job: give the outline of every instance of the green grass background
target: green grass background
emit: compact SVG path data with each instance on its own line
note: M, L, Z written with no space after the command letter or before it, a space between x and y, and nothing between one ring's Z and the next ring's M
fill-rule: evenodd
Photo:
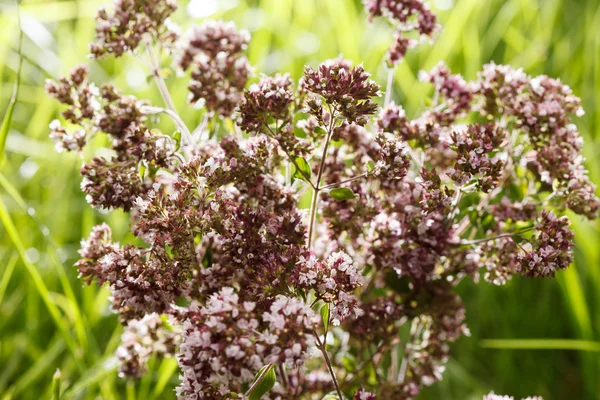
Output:
M109 312L106 288L83 287L73 266L80 240L97 222L108 221L120 241L130 240L126 218L120 213L104 214L90 210L79 189L80 157L56 154L47 136L49 122L58 115L58 105L44 94L44 79L64 74L77 63L88 62L96 82L112 80L129 93L158 102L157 89L146 84L146 70L132 58L97 62L86 61L86 48L93 35L93 15L101 0L69 0L62 1L22 0L21 8L24 61L20 92L6 146L6 156L0 170L0 399L35 399L51 397L52 378L57 367L61 370L63 397L79 399L135 399L174 398L173 387L178 383L174 360L153 361L150 373L138 383L126 382L117 377L113 354L122 331L115 316ZM460 289L465 301L472 336L455 343L443 382L423 391L420 399L478 399L491 390L516 396L543 395L545 399L600 399L600 242L599 225L572 216L577 243L575 265L552 280L513 279L505 288L462 282ZM577 123L586 141L584 150L593 181L600 182L599 142L600 127L600 57L600 3L596 0L437 0L443 30L435 43L417 48L397 70L394 88L394 100L404 105L410 114L418 113L428 94L427 87L416 81L417 72L445 59L453 70L473 79L482 64L491 61L523 67L528 74L546 74L561 78L582 98L587 114ZM253 34L248 56L259 72L289 71L297 79L305 66L340 55L363 64L383 86L387 75L381 59L391 40L392 29L384 23L368 24L360 3L354 0L219 0L220 8L211 18L233 19ZM6 111L18 67L18 27L13 0L0 0L0 113ZM167 83L185 121L193 127L200 119L198 112L186 105L186 82L168 78ZM184 0L175 18L186 27L193 21L187 14Z

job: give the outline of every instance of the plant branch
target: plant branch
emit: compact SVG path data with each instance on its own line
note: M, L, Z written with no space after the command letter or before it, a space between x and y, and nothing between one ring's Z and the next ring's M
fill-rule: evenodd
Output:
M178 114L170 109L160 108L161 107L144 106L141 111L148 114L153 114L162 113L167 114L174 122L181 131L184 138L188 145L193 145L194 140L189 130L185 124L181 119Z
M396 67L393 67L388 69L388 74L386 88L384 103L384 107L386 107L390 104L392 96L393 86L394 77L396 69Z
M331 113L331 121L323 150L318 172L316 184L314 186L313 194L311 202L308 231L307 248L310 250L312 243L312 238L314 229L317 207L319 192L321 189L320 184L325 165L326 158L333 131L333 127L335 119L333 113Z
M506 238L512 238L512 236L517 235L521 235L519 234L525 233L534 229L535 228L531 227L518 232L508 233L503 234L491 237L473 240L464 240L460 242L452 244L459 245L470 245L482 243L499 239Z
M316 186L312 183L310 179L299 167L296 161L295 160L288 151L286 151L276 138L276 134L273 131L268 125L267 123L264 123L265 128L269 131L271 137L277 141L279 145L279 146L289 159L294 165L297 171L299 171L301 175L305 178L306 182L314 189L316 189ZM269 136L268 133L267 136Z
M149 38L146 43L147 51L150 62L154 79L160 93L166 105L169 109L175 113L177 113L177 111L174 104L167 87L160 73L160 68L159 61L154 53L151 40Z
M317 342L317 346L323 354L329 372L340 400L342 400L343 396L338 383L337 379L333 370L332 364L327 352L326 347L326 341L321 342L318 334L313 330L313 334L315 337Z
M320 190L333 188L349 183L362 179L368 176L368 173L364 173L355 177L344 180L334 183L326 185L320 187Z

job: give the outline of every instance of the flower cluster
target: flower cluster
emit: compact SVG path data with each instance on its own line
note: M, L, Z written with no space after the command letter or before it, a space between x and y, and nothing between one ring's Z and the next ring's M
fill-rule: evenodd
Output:
M272 364L281 362L289 367L296 367L302 365L312 344L311 331L315 328L316 319L312 310L298 300L280 296L261 315L257 311L266 307L252 302L240 302L239 297L232 288L225 287L210 297L205 307L191 306L182 324L183 336L177 357L182 370L181 385L176 389L180 398L203 398L212 399L233 398L238 393L242 393L242 384L250 382L258 370L266 363Z
M230 117L243 96L242 92L251 73L251 68L247 59L243 54L249 40L249 35L247 31L238 31L234 23L226 23L219 21L207 21L203 25L191 27L180 45L181 53L176 61L177 66L184 71L191 69L192 79L189 86L190 94L190 102L194 103L201 99L209 111L225 117Z
M341 251L330 255L325 263L321 263L312 257L306 260L301 260L300 270L298 280L298 287L314 289L318 298L331 303L330 316L334 325L339 325L340 320L353 316L361 316L362 310L358 308L356 300L352 295L355 290L363 284L363 277L350 257Z
M417 41L409 36L416 36L417 40L422 40L426 38L432 38L433 34L439 29L436 16L431 11L427 3L421 0L362 0L371 20L376 17L382 16L388 19L397 29L394 38L394 42L389 50L387 54L388 64L393 65L399 63L405 56L408 49L416 45Z
M369 79L370 75L360 66L351 67L349 63L343 60L331 60L320 65L317 70L307 66L303 83L307 91L320 96L331 109L327 111L337 117L345 120L349 123L355 123L359 125L365 125L369 116L376 112L377 106L373 103L372 98L380 95L379 85ZM313 100L314 104L309 106L316 117L322 118L323 110L319 100ZM331 115L323 121L326 125L331 119ZM318 108L321 112L314 112Z
M581 113L581 103L566 85L547 77L533 77L509 67L490 64L470 83L441 64L420 78L432 85L433 101L415 118L391 101L381 111L376 102L380 87L363 68L337 58L306 69L297 84L287 74L263 75L247 88L251 71L244 53L250 36L230 23L210 21L192 27L175 52L174 65L182 71L191 70L191 101L206 109L204 124L191 132L174 107L153 51L168 49L167 22L174 3L115 0L115 12L102 11L98 21L98 42L91 48L95 57L134 51L145 35L154 78L168 110L124 94L109 84L95 86L83 66L47 86L49 94L63 104L62 120L51 123L51 136L60 150L81 152L94 134L106 135L110 147L84 163L82 188L93 208L120 209L129 216L134 243L116 243L107 224L97 225L82 243L77 267L83 280L109 286L112 305L125 329L117 355L123 376L141 377L151 357L176 356L181 373L177 394L180 399L236 399L249 397L266 376L277 378L266 399L345 397L361 400L416 398L422 388L441 380L454 341L468 334L464 304L454 288L464 279L502 284L514 276L552 277L572 262L573 234L564 213L565 208L594 219L600 205L583 164L582 141L572 119ZM421 0L366 1L370 16L386 16L399 25L397 41L389 57L392 64L402 58L409 43L407 31L430 37L437 28L434 16ZM159 132L148 115L161 113L173 119L179 132ZM388 365L392 354L403 354L401 365Z
M125 53L134 51L147 34L157 40L166 41L173 41L174 33L166 23L168 18L177 8L177 2L173 0L161 0L149 2L144 0L115 0L113 10L100 9L96 18L96 41L90 45L90 53L95 58L101 58L110 54L119 57Z
M433 109L428 112L429 117L434 120L442 126L448 126L455 122L458 118L464 117L471 107L471 103L473 100L473 91L471 85L460 75L452 74L444 63L442 61L428 73L423 71L419 75L419 79L424 82L427 82L433 85L435 93L434 97L438 104Z
M263 76L257 84L253 84L245 93L243 101L240 106L240 119L236 122L248 132L257 133L262 133L263 127L268 126L268 120L272 118L278 121L285 122L290 118L290 104L294 102L293 83L288 74L273 77Z
M410 163L409 157L407 154L407 150L401 142L393 138L386 138L385 134L380 134L377 138L377 142L379 145L381 150L373 172L374 175L381 178L398 179L402 179L406 176Z
M500 147L504 140L506 135L502 128L489 124L484 125L469 125L465 130L452 132L452 148L457 153L456 158L456 163L450 172L450 176L458 185L465 185L475 176L477 176L477 185L483 192L488 192L496 186L503 172L503 161L493 153L499 153Z
M569 221L567 217L562 217L558 218L551 212L543 210L535 227L534 237L531 244L527 244L524 246L532 246L531 250L519 255L520 266L519 270L523 275L531 277L554 277L556 270L565 269L572 263L572 257L571 249L573 245L573 241L574 234L569 228Z
M119 375L137 378L143 377L147 370L147 363L152 356L169 356L174 353L180 338L180 333L174 330L170 323L155 313L145 315L142 319L129 321L122 336L122 343L115 353L120 362Z

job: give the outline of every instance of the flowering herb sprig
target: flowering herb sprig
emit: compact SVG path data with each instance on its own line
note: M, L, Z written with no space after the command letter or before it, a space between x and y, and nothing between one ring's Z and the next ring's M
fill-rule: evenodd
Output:
M176 356L181 372L177 395L181 399L295 398L414 399L422 388L442 379L451 343L468 334L464 305L454 289L463 278L502 284L516 274L533 278L552 277L572 262L573 235L564 209L595 219L600 203L583 166L582 142L572 118L583 113L579 99L562 82L545 76L533 77L507 66L486 65L476 80L468 82L442 64L419 76L433 87L433 104L412 120L387 92L383 109L379 105L380 88L362 67L341 59L329 60L316 67L306 67L304 76L296 83L287 75L263 76L249 86L253 71L244 53L250 37L230 22L210 21L191 28L183 38L168 18L177 7L174 1L115 0L114 10L98 12L96 41L90 47L93 58L130 53L147 64L164 101L165 108L125 95L108 83L97 88L82 65L47 86L48 93L66 106L61 119L52 122L50 135L59 151L82 152L93 135L108 135L112 157L94 157L82 166L82 188L92 208L121 209L130 215L131 231L144 245L114 243L109 225L97 225L82 244L77 269L88 284L93 281L110 286L112 306L124 325L123 343L117 352L121 375L139 379L152 356ZM388 55L391 64L403 57L409 30L429 37L438 29L435 17L423 1L366 1L370 17L385 16L399 25L396 43ZM189 75L190 102L206 108L206 122L191 131L179 116L158 66L164 53L173 55L174 68ZM154 128L148 114L162 114L174 120L179 133L165 134ZM210 119L230 119L231 133L203 135ZM308 190L312 195L309 209L300 209L299 197ZM398 334L403 325L408 327L408 338ZM505 399L492 393L484 399Z

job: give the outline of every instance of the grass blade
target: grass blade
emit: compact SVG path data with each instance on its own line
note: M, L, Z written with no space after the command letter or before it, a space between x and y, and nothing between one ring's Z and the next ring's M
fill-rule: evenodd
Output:
M533 350L572 350L577 351L600 352L600 342L581 340L559 339L486 339L480 341L480 346L484 348L495 349L507 349L518 350L522 349Z
M19 10L19 4L17 0L16 4L18 24L20 32L18 48L19 60L17 74L13 89L13 92L10 100L0 128L0 166L4 158L6 142L10 128L11 128L13 112L16 104L20 87L20 83L23 60L21 53L23 37L23 32L21 28L21 24Z

